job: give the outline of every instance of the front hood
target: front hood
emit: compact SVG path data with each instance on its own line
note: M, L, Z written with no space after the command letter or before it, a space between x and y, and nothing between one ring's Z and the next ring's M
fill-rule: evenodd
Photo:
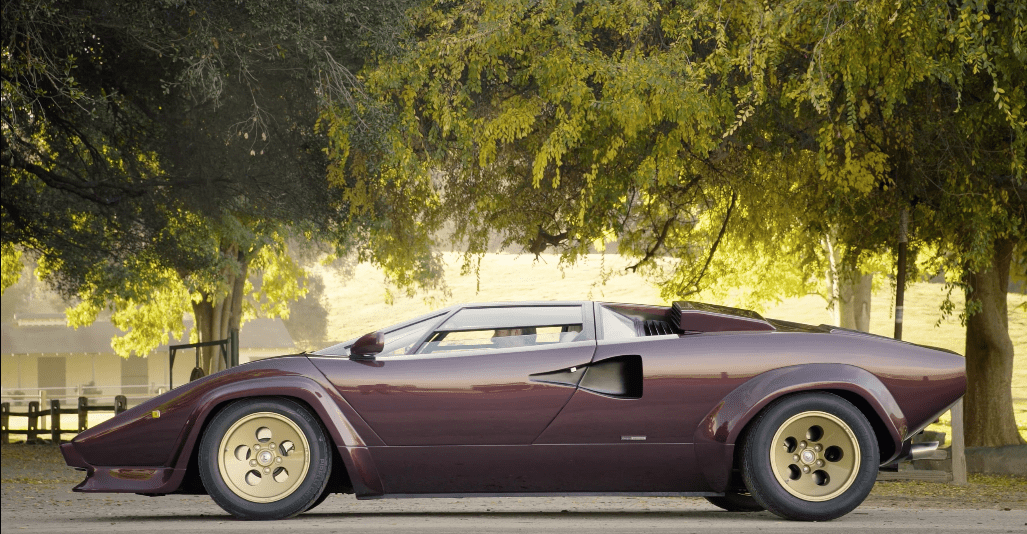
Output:
M230 368L190 382L148 400L78 434L71 442L82 459L92 465L139 466L169 465L177 453L175 447L182 443L185 434L195 422L197 408L204 403L212 391L232 386L243 380L252 382L260 381L270 388L278 377L307 376L316 370L304 355L268 358Z

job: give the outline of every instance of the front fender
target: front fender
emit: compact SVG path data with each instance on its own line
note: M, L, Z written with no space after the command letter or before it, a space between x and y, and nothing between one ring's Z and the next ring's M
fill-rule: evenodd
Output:
M217 373L195 381L143 403L104 423L82 433L62 448L69 465L87 469L87 478L75 491L159 493L171 493L181 486L192 454L206 424L218 406L233 400L250 397L283 396L296 398L311 407L326 427L342 458L356 493L360 495L378 495L383 491L380 479L365 447L382 444L381 440L328 382L306 357L298 356L264 360Z
M871 373L856 366L844 364L818 363L778 368L755 376L733 390L717 404L701 422L694 437L695 449L704 476L714 491L723 491L727 488L734 459L734 447L743 429L765 407L776 399L789 394L806 391L844 391L858 396L874 411L866 416L870 419L875 416L882 425L874 425L875 429L883 427L887 434L878 438L892 443L896 454L901 450L902 438L907 432L907 421L894 397L881 381ZM882 458L882 465L892 458Z

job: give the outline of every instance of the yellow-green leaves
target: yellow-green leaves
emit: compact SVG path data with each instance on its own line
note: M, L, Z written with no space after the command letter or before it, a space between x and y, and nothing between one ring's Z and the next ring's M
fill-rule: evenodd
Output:
M306 272L289 256L287 247L280 235L273 235L273 245L262 247L251 262L250 267L254 272L260 273L260 282L259 291L254 291L252 287L247 289L248 296L256 306L256 310L250 310L251 315L289 318L289 303L306 295Z
M111 323L126 334L112 339L111 345L115 352L123 357L148 354L161 345L169 342L169 335L180 337L184 331L183 315L191 313L189 292L174 272L154 266L151 270L139 276L125 279L126 288L122 295L104 294L95 284L84 288L78 304L66 310L70 327L87 326L95 321L101 312L109 310Z
M496 118L483 118L478 120L482 123L480 142L481 144L478 164L482 167L486 167L496 160L497 145L511 143L525 137L530 133L535 122L542 110L542 100L537 98L525 98L519 95L515 95L507 99Z
M895 239L895 215L915 202L914 225L941 227L942 213L966 211L995 229L1009 216L1009 199L978 183L981 176L994 176L996 160L1019 180L1024 167L1024 22L1027 8L1014 0L909 3L884 0L849 2L794 0L734 0L707 2L473 0L466 2L433 2L411 10L411 46L365 71L369 94L397 115L385 168L372 173L353 160L345 134L335 135L340 173L332 178L352 188L342 198L363 214L388 213L388 223L367 226L374 243L365 253L402 274L404 266L430 257L423 252L387 252L447 220L446 234L471 257L493 247L516 245L532 253L558 247L567 263L616 239L621 253L637 260L635 267L660 284L667 298L740 286L750 287L745 303L813 291L823 277L822 236L835 227L853 269L869 269L867 257L882 258Z
M22 251L9 242L4 242L0 248L0 260L2 260L2 283L0 283L0 293L1 293L18 282L20 278L23 267L21 259L22 255Z

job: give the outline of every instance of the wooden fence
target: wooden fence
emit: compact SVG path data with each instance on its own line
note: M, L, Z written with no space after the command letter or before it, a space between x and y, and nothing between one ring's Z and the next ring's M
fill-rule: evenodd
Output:
M5 444L10 443L10 434L25 434L27 442L32 443L44 440L38 436L49 433L50 441L54 443L61 443L62 434L69 433L79 433L88 428L88 413L93 412L112 412L116 415L126 411L128 402L125 395L116 395L112 405L90 405L87 397L82 396L78 397L77 408L62 408L60 400L56 399L49 400L49 409L42 410L39 401L32 401L28 403L27 412L12 412L10 402L3 402L0 406L0 442ZM78 414L78 424L76 429L62 429L60 416L65 414ZM27 417L26 429L10 429L10 417ZM49 418L49 429L39 423L43 418Z

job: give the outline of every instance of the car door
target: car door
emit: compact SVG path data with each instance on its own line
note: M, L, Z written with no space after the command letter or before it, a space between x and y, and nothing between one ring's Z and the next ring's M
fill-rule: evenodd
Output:
M577 452L571 462L580 467L574 491L686 492L709 491L696 463L692 436L696 428L683 423L690 421L694 382L679 377L681 342L677 334L647 336L636 328L636 323L656 314L645 306L620 306L628 310L621 314L597 304L597 348L592 361L572 398L558 416L535 441L536 447L572 448Z
M595 350L594 327L591 304L498 305L460 308L445 318L409 353L379 357L372 364L341 358L311 358L386 445L372 450L388 492L465 492L498 491L503 482L489 481L481 470L496 461L506 461L513 471L518 460L503 455L512 454L527 461L530 455L526 450L563 408L575 390L579 367L589 363ZM426 485L425 469L439 474L449 483ZM570 378L538 381L533 377L565 372ZM518 452L495 446L522 447Z

